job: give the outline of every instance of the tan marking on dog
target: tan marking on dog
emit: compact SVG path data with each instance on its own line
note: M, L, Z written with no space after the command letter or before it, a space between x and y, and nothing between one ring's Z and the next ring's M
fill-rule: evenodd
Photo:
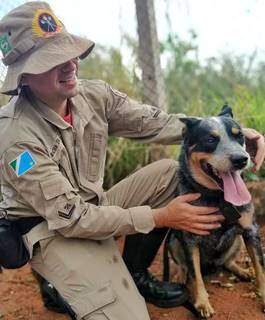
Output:
M230 261L224 265L226 266L225 267L237 276L242 279L246 280L250 280L252 277L251 273L249 269L244 269L237 264L236 261Z
M251 273L249 269L244 269L238 265L236 261L240 258L240 254L241 254L244 247L244 243L243 239L241 235L237 235L233 244L225 253L223 258L225 267L236 275L240 278L247 280L251 279Z
M220 188L216 182L202 170L201 166L200 161L203 160L209 161L212 157L212 155L208 153L200 152L193 152L189 160L189 163L191 170L192 175L195 181L207 188L210 189L219 190Z
M233 127L232 126L231 131L233 135L238 135L240 131L238 128Z
M213 130L212 132L211 130L211 135L215 137L220 137L220 134L218 130Z
M205 318L209 318L214 314L214 310L211 305L208 298L208 294L205 287L202 277L200 265L200 255L199 248L195 247L192 252L192 258L194 269L195 274L195 278L193 279L192 279L194 290L194 306L198 311L201 315L201 316Z
M265 276L263 268L259 261L259 258L254 247L251 245L246 245L247 250L250 257L254 266L255 273L256 277L258 290L261 296L263 304L263 308L265 308Z
M221 264L225 264L238 259L242 250L243 250L244 243L242 237L243 236L237 235L233 243L229 249L224 252L221 258L222 259L220 262Z
M239 224L245 229L249 228L251 227L253 223L254 208L253 204L249 209L242 213L239 214L241 214L241 218L239 220Z

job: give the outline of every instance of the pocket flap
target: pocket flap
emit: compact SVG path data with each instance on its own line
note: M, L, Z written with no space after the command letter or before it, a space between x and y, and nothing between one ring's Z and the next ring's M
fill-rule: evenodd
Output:
M98 287L94 290L93 291L85 292L76 299L77 300L71 298L69 302L74 311L78 311L78 316L81 318L109 304L114 302L116 299L116 295L112 287L110 282L108 282L103 284L103 285Z
M75 190L69 182L68 180L60 176L54 177L54 176L50 178L40 182L41 189L46 200L49 200L55 198L60 195L65 194L71 191L75 191Z

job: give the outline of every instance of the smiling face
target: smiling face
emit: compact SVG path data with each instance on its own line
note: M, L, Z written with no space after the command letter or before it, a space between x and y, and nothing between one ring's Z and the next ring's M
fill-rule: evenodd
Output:
M22 83L29 86L35 95L43 101L52 104L61 103L69 98L74 97L77 93L77 79L78 63L78 59L73 59L63 64L59 65L52 69L44 73L38 74L27 74L23 75Z
M241 128L233 119L230 114L223 113L222 115L203 119L190 118L182 119L187 128L184 141L184 147L190 172L194 180L201 185L209 189L216 190L223 190L227 199L230 199L233 204L237 205L241 205L245 202L249 201L249 194L246 189L240 174L242 170L246 168L249 162L250 158L245 149L245 143L243 134Z

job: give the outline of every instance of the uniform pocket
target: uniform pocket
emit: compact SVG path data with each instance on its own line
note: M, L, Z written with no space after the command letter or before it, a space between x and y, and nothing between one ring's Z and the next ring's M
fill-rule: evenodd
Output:
M91 133L90 136L90 146L89 165L89 177L90 177L95 180L98 176L99 172L101 159L100 159L102 152L102 141L103 139L101 135L96 133Z
M98 287L91 291L83 292L79 295L77 299L71 298L69 302L72 308L78 315L81 319L86 316L91 314L96 311L99 311L116 300L117 296L111 286L111 282L107 282Z
M93 182L98 180L100 176L101 171L104 165L105 158L105 154L106 142L105 138L102 134L98 133L87 133L88 139L87 137L88 146L82 148L81 161L79 162L81 166L81 170L80 174L85 176L86 179ZM87 159L87 161L84 160Z
M52 177L48 179L40 182L41 189L43 193L43 195L46 200L50 200L55 198L63 194L69 195L71 191L75 191L74 190L72 186L68 181L67 179L63 179L60 177Z

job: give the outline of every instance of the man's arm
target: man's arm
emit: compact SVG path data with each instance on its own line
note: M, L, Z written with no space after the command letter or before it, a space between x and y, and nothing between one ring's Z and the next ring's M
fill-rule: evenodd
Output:
M3 185L3 189L7 186L9 190L13 189L13 192L9 191L6 195L7 198L9 194L12 199L8 199L4 199L5 204L10 200L10 204L13 208L4 208L13 213L14 211L17 216L20 210L24 216L25 212L31 215L38 214L46 219L50 230L56 230L66 237L72 237L98 239L105 239L117 235L139 232L146 233L150 231L154 228L154 222L151 208L148 206L143 206L126 209L116 206L105 206L95 205L84 201L77 191L60 171L57 163L50 158L48 153L40 146L33 143L25 142L21 142L14 145L6 151L1 159L1 178ZM29 162L19 163L21 155L26 152L27 157L23 161L30 160L32 164ZM98 196L91 190L90 198ZM22 204L25 209L24 215ZM16 207L21 208L16 211ZM17 193L17 197L13 196Z
M182 141L182 131L185 125L178 118L186 116L182 114L168 114L159 108L141 103L131 99L122 93L105 84L107 95L107 102L106 111L109 127L109 134L118 136L135 139L140 142L147 143L178 144Z

